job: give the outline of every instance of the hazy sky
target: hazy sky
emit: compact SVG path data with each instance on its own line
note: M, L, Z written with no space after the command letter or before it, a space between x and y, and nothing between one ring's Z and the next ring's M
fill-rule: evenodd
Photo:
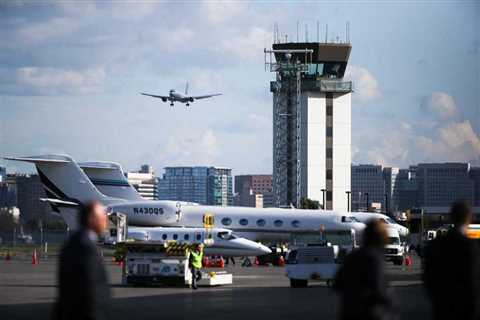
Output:
M329 27L329 39L344 38L346 21L350 22L350 39L353 46L347 74L354 82L352 128L353 162L403 166L424 161L468 161L480 165L480 5L476 2L429 1L419 5L414 2L256 2L201 2L119 1L114 3L81 1L37 2L0 0L0 155L35 155L49 153L68 153L78 160L107 160L120 162L126 170L133 170L143 163L151 163L159 173L166 165L215 165L232 167L235 173L270 173L272 164L272 99L268 84L274 75L263 70L263 48L271 45L274 22L278 23L281 34L296 40L296 24L300 22L302 39L306 23L310 40L316 40L316 20L320 21L320 38L324 39L326 23ZM164 95L171 87L182 91L188 79L191 94L223 92L223 96L196 102L189 108L179 104L172 108L158 100L139 95L140 90ZM0 160L12 170L34 170L30 167Z

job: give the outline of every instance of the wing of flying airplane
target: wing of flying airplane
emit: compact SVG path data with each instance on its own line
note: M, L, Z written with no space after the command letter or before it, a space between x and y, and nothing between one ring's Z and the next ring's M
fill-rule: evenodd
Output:
M170 97L168 96L163 96L155 95L144 93L139 93L142 95L148 96L156 98L159 98L165 101Z
M189 97L192 98L196 100L199 99L209 98L212 97L222 95L221 93L217 93L215 94L205 95L197 96L193 96Z

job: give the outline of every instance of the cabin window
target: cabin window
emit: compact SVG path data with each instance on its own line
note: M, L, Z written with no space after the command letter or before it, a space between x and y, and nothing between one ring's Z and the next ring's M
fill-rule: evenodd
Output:
M173 237L174 240L177 240L178 239L178 235L176 234L174 234Z
M240 225L244 226L248 225L248 220L246 219L240 219L239 222Z
M226 226L227 226L231 225L232 221L232 219L227 217L225 219L224 217L221 221L222 224Z
M281 227L283 225L283 221L281 220L275 220L274 223L275 227Z
M300 226L300 222L297 220L293 220L291 223L292 227L297 228Z
M258 219L260 220L257 220L256 224L258 225L256 226L263 227L266 225L266 221L263 219Z
M188 241L189 239L189 234L185 234L184 236L184 240Z
M197 241L201 240L201 236L202 235L198 234L197 233L196 238Z
M162 234L162 239L165 240L167 239L167 235L166 234Z

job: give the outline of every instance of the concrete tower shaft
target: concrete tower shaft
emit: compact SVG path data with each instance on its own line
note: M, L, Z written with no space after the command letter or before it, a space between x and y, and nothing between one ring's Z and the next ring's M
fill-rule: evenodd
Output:
M275 43L272 50L265 50L266 64L272 72L276 72L276 80L271 82L270 89L273 94L273 181L274 202L278 206L298 205L302 198L318 199L325 209L347 210L347 196L345 192L350 190L351 136L351 112L350 97L352 89L352 82L342 81L351 49L351 44L335 43Z

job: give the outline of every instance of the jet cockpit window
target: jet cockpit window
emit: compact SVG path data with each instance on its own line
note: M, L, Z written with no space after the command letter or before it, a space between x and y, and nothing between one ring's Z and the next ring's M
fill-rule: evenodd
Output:
M224 232L219 232L217 233L217 237L224 240L231 240L237 238L234 236L229 232L223 231Z
M297 228L300 226L300 222L297 220L293 220L291 223L292 227Z
M396 222L392 219L388 217L385 219L389 224L396 224Z
M226 217L222 219L221 222L223 225L227 226L231 225L232 221L232 220L233 219Z
M240 219L239 222L240 225L244 226L248 225L248 220L243 218L244 219Z
M341 220L343 223L347 223L358 222L360 221L356 218L352 216L342 216Z
M165 240L167 239L167 235L166 234L162 234L162 239Z
M256 224L258 225L256 226L263 227L266 225L266 221L263 219L258 219L260 220L257 220Z
M276 227L281 227L283 225L283 221L281 220L276 220L275 219L274 224Z
M196 238L197 241L201 240L201 236L202 235L198 234L197 233Z
M178 235L176 234L174 234L173 237L174 240L177 240L178 239Z
M184 240L188 241L189 239L189 234L185 234L184 236Z

